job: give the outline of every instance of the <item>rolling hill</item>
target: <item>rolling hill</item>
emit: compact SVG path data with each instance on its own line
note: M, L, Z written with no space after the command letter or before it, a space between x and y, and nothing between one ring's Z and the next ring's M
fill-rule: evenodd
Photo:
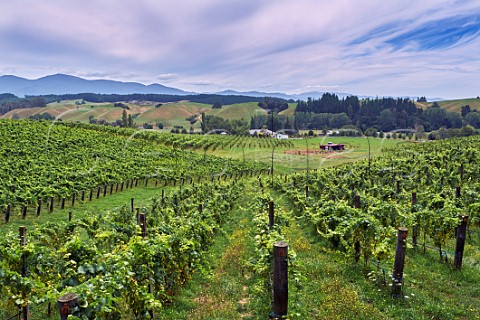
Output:
M191 125L187 118L194 116L200 118L202 112L206 114L218 116L229 120L242 119L249 121L253 115L264 114L268 114L265 110L260 108L257 103L253 102L228 105L223 106L221 109L212 109L211 105L186 101L167 103L162 104L161 107L155 107L156 103L145 101L130 103L122 102L130 108L126 112L134 117L135 123L139 126L145 123L154 124L162 122L166 130L176 126L182 126L188 129ZM122 118L123 109L115 106L111 103L94 103L78 100L64 100L64 101L49 103L46 108L35 108L15 109L1 116L1 118L12 118L23 119L38 114L47 113L57 118L68 121L75 121L88 122L91 117L101 120L112 122ZM289 109L282 111L287 114L294 104L291 104ZM195 129L200 127L199 122L193 125ZM292 110L289 114L293 114Z
M470 105L471 108L474 109L480 110L480 99L478 98L469 98L465 99L461 99L449 100L438 101L439 106L451 112L456 112L460 113L461 111L461 107L466 105ZM433 102L428 102L424 103L420 102L415 102L416 105L424 109L432 105Z

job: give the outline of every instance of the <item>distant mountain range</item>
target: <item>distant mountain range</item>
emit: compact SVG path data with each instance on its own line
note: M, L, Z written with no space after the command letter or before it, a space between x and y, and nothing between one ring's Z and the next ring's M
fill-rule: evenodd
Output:
M130 94L135 93L148 94L146 93L157 94L182 95L195 94L194 93L168 87L158 84L145 85L140 83L132 82L126 82L107 80L88 80L70 75L60 74L55 74L32 80L27 79L10 75L0 76L0 93L11 93L20 97L27 95L67 94L84 93L111 94Z
M136 93L143 94L191 95L199 94L195 92L189 92L159 84L146 85L134 82L125 82L109 80L89 80L74 76L63 74L55 74L32 80L10 75L6 75L0 76L0 93L11 93L17 96L22 97L29 95L67 94L86 93L109 94L132 94ZM226 90L219 92L212 93L222 95L237 95L255 97L275 97L290 100L305 100L308 98L320 98L325 92L316 91L297 94L287 94L279 92L265 92L253 91L243 92L231 90ZM342 98L353 95L349 93L331 92ZM369 98L369 96L357 96L360 98ZM434 98L437 100L443 100L440 98ZM417 97L408 97L414 99Z

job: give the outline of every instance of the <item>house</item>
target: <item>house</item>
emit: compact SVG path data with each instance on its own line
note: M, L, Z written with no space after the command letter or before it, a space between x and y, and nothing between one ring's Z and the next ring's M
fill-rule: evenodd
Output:
M251 129L253 130L249 130L249 134L253 136L263 136L274 137L276 133L270 130L266 129Z

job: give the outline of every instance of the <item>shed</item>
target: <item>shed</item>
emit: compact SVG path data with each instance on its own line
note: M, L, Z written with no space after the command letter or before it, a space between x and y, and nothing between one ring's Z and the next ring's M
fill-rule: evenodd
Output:
M329 143L325 145L320 145L320 149L328 151L334 151L345 150L345 145L343 144L337 144Z

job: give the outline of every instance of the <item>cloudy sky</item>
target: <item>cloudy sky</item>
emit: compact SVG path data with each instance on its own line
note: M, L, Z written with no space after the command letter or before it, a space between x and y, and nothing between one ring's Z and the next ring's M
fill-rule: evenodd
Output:
M359 95L398 96L404 95L451 98L476 97L480 94L480 0L207 0L16 0L0 2L0 75L11 74L32 79L55 73L66 73L90 79L107 79L141 82L145 84L158 83L173 87L200 92L212 92L226 89L297 93L309 91L347 92Z

